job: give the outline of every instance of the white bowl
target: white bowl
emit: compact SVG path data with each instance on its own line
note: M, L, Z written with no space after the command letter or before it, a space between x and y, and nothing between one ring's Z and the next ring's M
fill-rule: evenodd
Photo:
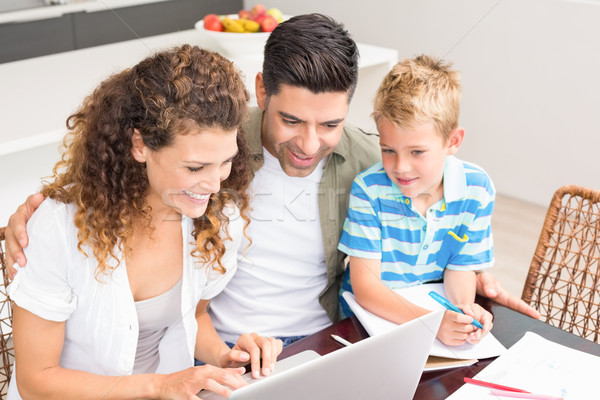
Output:
M264 46L271 32L240 33L212 31L204 28L203 19L195 23L195 28L211 39L216 46L218 51L225 56L230 57L254 57L258 58L263 56ZM228 15L228 17L236 19L238 18L237 14Z

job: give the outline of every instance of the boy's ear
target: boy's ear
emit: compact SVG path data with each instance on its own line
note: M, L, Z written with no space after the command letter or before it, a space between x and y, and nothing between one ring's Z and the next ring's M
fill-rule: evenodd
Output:
M133 158L137 161L141 163L146 163L146 147L141 136L141 135L137 129L134 129L134 132L132 136L132 147L131 151Z
M257 103L258 107L263 111L265 111L266 97L266 93L263 81L263 77L262 72L258 72L255 79L255 87Z
M463 128L457 126L450 134L447 141L448 155L452 155L456 153L460 147L462 143L464 136L465 132Z

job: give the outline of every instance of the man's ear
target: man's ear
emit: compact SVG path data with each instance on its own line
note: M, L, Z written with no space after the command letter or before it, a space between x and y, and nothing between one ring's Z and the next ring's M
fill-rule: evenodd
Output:
M452 155L456 153L460 147L464 138L465 132L463 128L457 126L450 134L447 140L448 150L448 155Z
M131 151L133 158L137 161L141 163L146 163L146 147L144 143L141 135L137 129L134 130L132 137L132 147Z
M259 108L263 111L265 111L266 103L266 93L263 81L263 76L262 72L258 72L255 79L255 87L257 104Z

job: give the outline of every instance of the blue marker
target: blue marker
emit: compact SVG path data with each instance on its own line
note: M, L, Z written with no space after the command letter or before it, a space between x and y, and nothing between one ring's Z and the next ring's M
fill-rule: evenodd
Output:
M466 315L463 311L454 305L449 301L445 298L436 292L434 291L430 291L429 294L432 298L449 310ZM480 322L473 318L473 320L472 324L478 328L483 330L483 327Z

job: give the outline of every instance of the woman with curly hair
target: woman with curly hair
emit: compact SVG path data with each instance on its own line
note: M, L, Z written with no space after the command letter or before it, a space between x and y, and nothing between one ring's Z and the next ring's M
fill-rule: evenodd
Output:
M66 153L54 169L53 181L42 188L46 199L28 223L28 234L33 240L27 249L28 267L18 274L8 290L14 305L13 331L16 357L8 398L109 399L165 399L194 398L203 387L226 396L245 383L240 376L249 360L256 377L262 357L264 375L281 350L281 341L252 334L242 335L232 350L217 336L207 312L208 300L220 292L236 270L236 253L248 222L249 199L246 192L250 179L246 145L240 131L249 97L244 84L231 62L215 53L186 45L150 56L132 68L107 78L84 102L81 108L67 119ZM195 357L211 365L193 367Z

